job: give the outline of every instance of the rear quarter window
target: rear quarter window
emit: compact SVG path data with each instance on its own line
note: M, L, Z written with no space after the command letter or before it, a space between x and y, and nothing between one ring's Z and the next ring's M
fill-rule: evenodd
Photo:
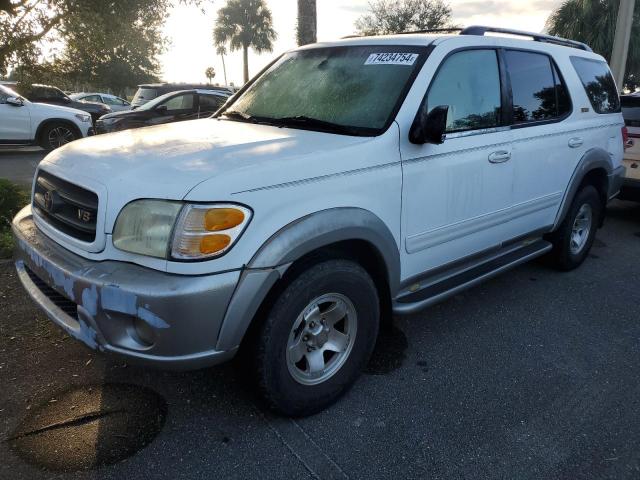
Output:
M620 98L615 83L608 66L604 61L579 57L571 57L571 61L584 87L586 93L594 110L600 114L618 113L621 111Z

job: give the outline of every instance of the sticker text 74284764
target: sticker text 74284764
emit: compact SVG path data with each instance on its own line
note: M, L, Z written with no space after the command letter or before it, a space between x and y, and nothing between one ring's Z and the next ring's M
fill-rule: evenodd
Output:
M365 62L365 65L404 65L408 66L413 65L418 57L418 54L414 53L396 53L389 52L385 53L371 53Z

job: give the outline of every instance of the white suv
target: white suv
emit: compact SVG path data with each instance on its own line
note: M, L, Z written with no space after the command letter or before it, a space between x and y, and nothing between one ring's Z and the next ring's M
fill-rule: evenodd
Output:
M0 145L37 145L49 151L64 145L74 140L92 135L93 131L91 116L83 111L65 107L31 102L5 86L0 85Z
M41 163L34 179L32 201L14 220L17 273L29 293L56 324L90 347L148 364L172 368L198 368L226 361L240 351L253 362L256 379L269 405L287 415L314 413L331 403L355 381L372 353L381 320L393 314L410 314L530 259L547 254L560 270L574 269L585 260L603 220L607 202L618 193L623 173L623 121L616 87L605 60L580 43L528 33L527 39L484 35L495 28L471 27L455 35L416 34L348 39L303 47L280 56L211 118L109 134L58 149Z

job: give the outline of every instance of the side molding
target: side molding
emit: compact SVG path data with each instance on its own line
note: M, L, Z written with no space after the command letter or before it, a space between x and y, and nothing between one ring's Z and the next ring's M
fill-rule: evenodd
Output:
M568 187L565 192L561 205L552 230L555 231L560 225L567 214L573 199L586 175L591 171L597 169L602 169L606 172L607 176L611 175L613 171L613 165L609 153L603 149L599 148L595 148L586 152L578 164L573 174Z
M346 240L360 240L368 242L378 251L386 266L392 298L399 288L400 272L400 257L399 248L391 232L381 219L365 209L347 207L324 210L299 219L284 227L267 240L254 256L245 269L227 310L218 338L217 348L228 350L239 345L255 314L272 287L294 261L322 247Z

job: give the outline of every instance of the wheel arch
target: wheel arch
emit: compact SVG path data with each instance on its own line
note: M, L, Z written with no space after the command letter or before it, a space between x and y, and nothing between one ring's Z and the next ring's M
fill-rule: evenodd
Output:
M42 134L45 128L49 125L57 123L61 123L71 127L78 136L78 138L82 138L83 136L81 131L79 127L72 121L68 119L60 118L47 118L40 123L37 128L34 140L36 143L40 143Z
M218 336L217 348L224 350L238 347L249 328L275 298L288 279L309 264L325 258L342 258L354 260L364 267L372 277L380 295L383 312L390 309L392 294L399 288L400 272L400 255L398 246L391 232L381 219L369 211L358 208L334 208L308 215L289 224L270 237L256 253L243 272L228 308Z
M575 169L565 193L553 227L552 231L556 231L560 226L568 213L570 207L573 200L582 187L586 185L593 185L598 191L605 207L608 199L609 183L609 178L614 170L610 155L604 150L600 148L595 148L586 152L583 156Z

